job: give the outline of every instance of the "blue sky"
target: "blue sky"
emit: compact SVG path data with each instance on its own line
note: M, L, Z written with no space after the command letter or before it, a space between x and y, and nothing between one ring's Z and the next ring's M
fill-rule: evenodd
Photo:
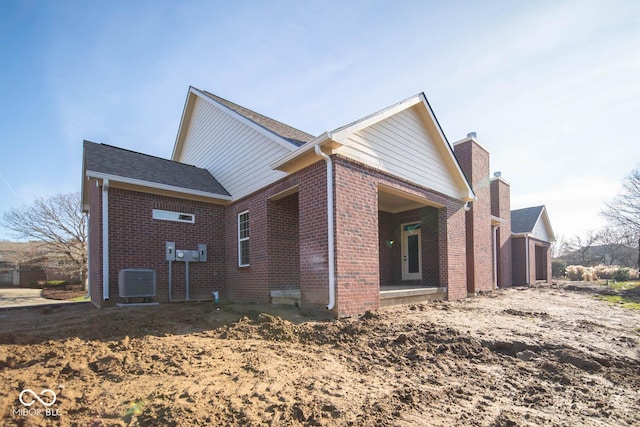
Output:
M569 237L604 225L598 211L618 192L622 178L640 163L638 116L640 112L640 2L632 1L183 1L4 1L0 5L0 142L0 212L32 203L35 198L80 190L83 138L168 158L171 154L189 84L194 85L313 134L336 128L422 91L426 94L450 142L460 139L472 130L491 153L491 167L511 183L513 209L546 203L556 235ZM11 233L0 227L0 239L11 239Z

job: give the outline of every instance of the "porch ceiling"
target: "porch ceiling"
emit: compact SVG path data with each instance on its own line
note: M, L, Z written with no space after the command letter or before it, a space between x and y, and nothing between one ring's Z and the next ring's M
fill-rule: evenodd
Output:
M397 213L429 206L440 208L443 206L441 205L421 197L399 190L380 186L378 190L378 210L394 214Z

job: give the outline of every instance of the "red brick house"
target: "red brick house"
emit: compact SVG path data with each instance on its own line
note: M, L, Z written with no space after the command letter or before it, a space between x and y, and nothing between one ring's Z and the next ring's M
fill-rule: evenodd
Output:
M551 265L551 244L555 238L545 206L535 206L511 211L512 225L512 244L513 282L517 285L529 284L541 281L546 282L552 278Z
M304 310L329 309L336 317L356 314L392 304L433 299L454 299L512 284L510 185L499 177L490 180L489 153L472 134L450 146L424 94L419 94L355 122L315 137L192 86L188 93L171 161L85 140L82 189L84 210L90 215L89 272L92 301L99 307L123 301L119 294L119 273L128 268L154 269L157 287L155 302L209 299L216 290L223 300L261 304L295 302Z

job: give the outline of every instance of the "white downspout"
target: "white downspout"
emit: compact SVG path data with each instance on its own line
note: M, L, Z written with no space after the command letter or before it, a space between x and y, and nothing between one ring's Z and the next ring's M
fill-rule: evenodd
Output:
M332 310L335 306L335 253L334 230L334 209L333 186L333 165L331 157L321 151L319 144L314 147L316 155L324 159L327 165L327 208L328 224L327 228L328 236L328 257L329 279L329 302L327 306L327 310Z
M494 280L493 289L497 289L498 287L498 270L497 257L498 249L497 232L498 226L493 226L493 262L493 275Z
M102 233L103 267L103 300L109 300L109 250L108 227L108 192L109 182L108 178L103 180L102 197Z
M87 211L85 214L86 223L87 243L86 251L87 259L87 272L86 270L87 278L87 293L86 298L91 298L91 273L90 269L91 261L91 253L89 249L91 244L90 221L90 216Z
M527 234L525 237L525 252L526 264L525 262L526 270L526 277L525 284L530 284L530 269L529 248L529 237Z

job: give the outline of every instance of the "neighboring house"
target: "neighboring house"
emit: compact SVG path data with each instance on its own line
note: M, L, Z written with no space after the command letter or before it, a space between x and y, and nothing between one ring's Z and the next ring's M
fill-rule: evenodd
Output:
M214 290L225 300L260 304L294 302L307 310L328 309L337 317L357 314L391 304L432 299L454 299L512 284L510 185L499 177L490 180L489 153L472 134L450 146L424 94L419 94L355 122L315 137L192 86L188 93L171 161L85 140L82 185L83 208L89 215L89 273L92 301L99 307L125 301L119 295L119 273L128 268L152 269L156 272L157 302L210 299Z
M64 269L60 267L66 261L64 254L58 254L46 249L40 242L10 242L2 241L0 244L0 286L20 286L24 287L28 286L49 280L72 280L64 273Z
M555 236L553 232L545 206L536 206L511 211L512 244L513 282L517 285L534 283L538 281L548 281L552 278L551 265L551 243L555 241Z

